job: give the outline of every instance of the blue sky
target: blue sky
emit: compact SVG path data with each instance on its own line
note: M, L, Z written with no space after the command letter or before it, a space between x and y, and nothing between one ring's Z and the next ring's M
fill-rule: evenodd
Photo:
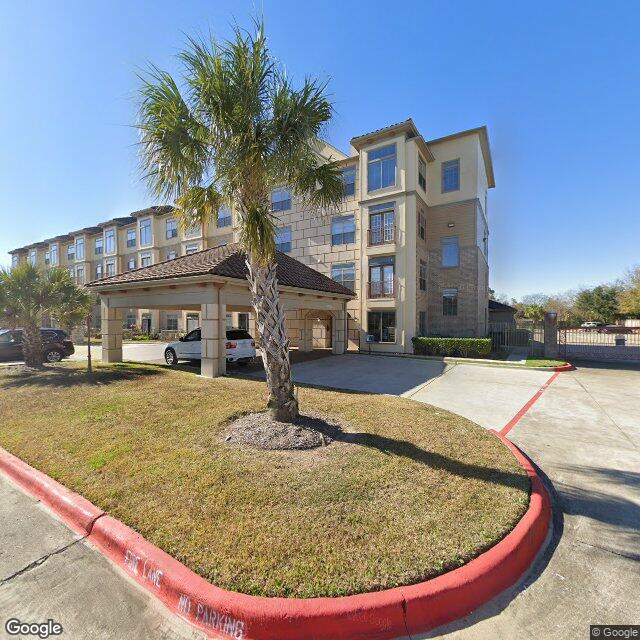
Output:
M138 176L134 131L136 74L149 60L169 70L177 69L174 56L188 35L209 32L225 38L233 18L248 26L250 15L264 12L271 48L295 78L310 73L329 80L337 115L326 135L330 142L346 151L350 137L411 116L427 140L486 123L489 127L497 184L489 197L491 287L512 297L537 292L551 293L614 279L640 260L640 129L637 118L640 111L640 2L561 2L351 2L327 0L317 3L265 0L262 4L242 1L57 2L2 2L0 28L0 225L0 263L8 263L7 250L153 204Z

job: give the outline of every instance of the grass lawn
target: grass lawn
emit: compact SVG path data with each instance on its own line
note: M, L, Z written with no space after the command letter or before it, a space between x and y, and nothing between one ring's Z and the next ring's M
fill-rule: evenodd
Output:
M533 357L527 357L526 366L535 367L555 367L562 366L567 364L565 360L549 359Z
M231 378L203 379L192 374L149 365L97 366L97 384L89 384L79 364L64 364L30 376L9 370L0 375L0 445L95 503L213 583L225 589L266 596L304 597L345 595L418 582L463 564L501 539L517 523L529 504L529 480L510 452L494 436L465 418L405 399L304 388L299 389L301 409L315 410L342 420L354 437L319 449L291 452L244 449L224 442L228 420L238 414L264 408L265 382Z

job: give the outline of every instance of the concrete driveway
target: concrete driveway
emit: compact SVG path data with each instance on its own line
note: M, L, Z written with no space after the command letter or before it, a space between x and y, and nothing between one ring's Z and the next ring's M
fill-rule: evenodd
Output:
M509 437L529 455L551 482L555 507L554 538L525 581L459 621L423 636L461 640L530 639L560 640L589 638L589 624L639 624L640 558L640 370L590 366L559 375L510 431ZM113 566L65 529L43 508L0 477L0 621L12 616L24 619L54 619L65 624L65 638L195 638L201 636L170 615ZM440 362L356 355L345 355L295 363L292 370L297 381L364 391L392 393L461 413L486 427L499 429L511 420L551 376L546 372L461 365L444 368ZM153 357L155 345L133 345L144 350L144 357Z

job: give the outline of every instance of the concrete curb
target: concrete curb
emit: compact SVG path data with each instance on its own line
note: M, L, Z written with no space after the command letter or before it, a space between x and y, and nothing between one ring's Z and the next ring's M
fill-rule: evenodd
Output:
M462 567L422 583L375 592L335 598L290 599L257 597L223 590L211 584L119 521L107 515L89 502L0 448L0 468L29 492L42 500L75 529L85 532L92 544L176 614L213 637L247 640L385 640L428 631L466 615L517 582L534 561L546 538L551 518L550 500L544 486L531 464L521 451L504 436L492 431L513 453L530 478L531 494L528 510L512 531L493 547Z

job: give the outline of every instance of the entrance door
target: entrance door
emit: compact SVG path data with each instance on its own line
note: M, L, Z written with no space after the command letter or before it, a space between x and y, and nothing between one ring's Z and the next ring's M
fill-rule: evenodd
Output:
M151 316L148 314L143 314L141 320L141 327L142 333L149 334L151 333Z

